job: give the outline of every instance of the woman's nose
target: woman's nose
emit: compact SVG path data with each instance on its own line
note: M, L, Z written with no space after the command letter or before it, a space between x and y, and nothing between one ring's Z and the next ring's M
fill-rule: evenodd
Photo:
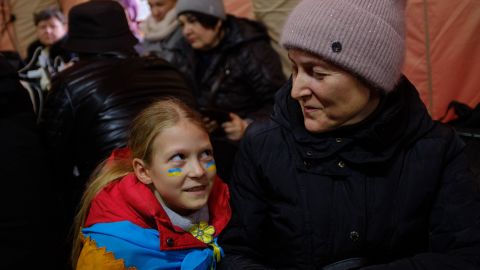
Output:
M308 85L308 79L303 73L299 73L295 76L292 76L292 84L291 97L294 99L300 99L306 96L312 95L311 94L311 90Z
M182 32L184 36L187 36L191 31L191 26L190 28L189 24L184 24L183 27Z

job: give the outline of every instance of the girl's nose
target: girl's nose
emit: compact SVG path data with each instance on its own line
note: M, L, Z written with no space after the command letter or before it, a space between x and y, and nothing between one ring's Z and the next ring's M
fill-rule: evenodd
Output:
M190 167L190 171L189 173L190 177L193 177L198 178L203 176L206 174L206 170L202 163L199 161L193 161Z

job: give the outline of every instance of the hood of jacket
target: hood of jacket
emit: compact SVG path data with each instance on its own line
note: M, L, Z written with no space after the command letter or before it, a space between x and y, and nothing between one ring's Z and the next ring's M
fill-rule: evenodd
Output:
M225 24L225 36L223 42L222 40L223 45L222 49L227 50L243 44L241 43L247 43L256 40L264 39L269 41L269 37L266 29L264 25L258 22L251 20L228 15Z
M327 158L336 154L353 165L367 165L376 166L388 162L400 148L411 144L430 130L434 124L419 96L417 90L404 76L397 86L395 90L383 97L378 107L371 115L361 122L350 126L345 126L329 132L314 134L307 131L304 126L302 113L298 102L291 98L290 93L292 83L290 79L277 94L271 119L292 133L295 147L303 158ZM332 138L341 138L343 143L339 145L332 142ZM305 155L308 151L309 156Z

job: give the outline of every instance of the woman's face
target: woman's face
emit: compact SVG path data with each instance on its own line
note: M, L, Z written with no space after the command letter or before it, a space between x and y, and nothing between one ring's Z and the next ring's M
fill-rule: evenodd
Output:
M207 28L203 27L197 20L188 19L190 18L183 14L178 17L179 22L182 27L184 36L193 49L200 50L208 50L215 47L220 42L221 36L221 21L212 29Z
M370 89L359 80L349 73L324 61L317 56L298 49L289 49L288 53L293 65L292 79L293 83L291 94L292 98L298 101L304 117L304 123L307 130L313 133L320 133L337 129L337 128L357 123L363 120L375 110L379 103L379 98L378 93Z
M142 182L146 184L152 184L168 207L174 211L182 215L186 215L203 207L207 202L212 188L216 170L212 149L208 134L202 129L188 121L184 120L176 125L166 129L159 134L155 139L153 143L153 151L151 164L145 167L144 174L136 174Z
M148 0L148 2L150 9L152 17L158 22L162 21L167 13L169 11L175 6L176 0Z

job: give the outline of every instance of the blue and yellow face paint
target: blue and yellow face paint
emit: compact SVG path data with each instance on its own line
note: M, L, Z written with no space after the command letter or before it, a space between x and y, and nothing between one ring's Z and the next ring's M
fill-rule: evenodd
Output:
M168 176L172 176L172 177L181 175L182 171L181 168L170 168L172 169L168 169L167 174Z
M205 166L206 170L209 171L216 171L216 166L215 161L212 160L212 161L207 162Z

